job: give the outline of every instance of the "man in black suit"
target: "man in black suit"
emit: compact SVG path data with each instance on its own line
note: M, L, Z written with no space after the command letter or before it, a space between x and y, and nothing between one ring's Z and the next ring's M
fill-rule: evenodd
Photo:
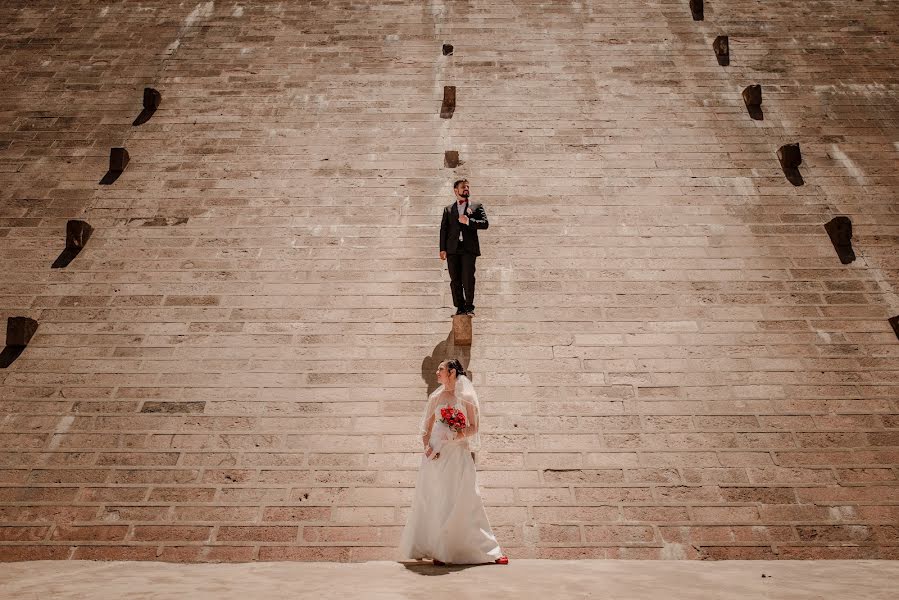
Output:
M463 179L455 182L453 187L455 201L443 210L440 234L440 258L447 261L451 281L450 286L457 315L466 314L474 316L475 267L476 258L480 255L478 229L488 229L488 220L482 204L469 201L470 190L468 181Z

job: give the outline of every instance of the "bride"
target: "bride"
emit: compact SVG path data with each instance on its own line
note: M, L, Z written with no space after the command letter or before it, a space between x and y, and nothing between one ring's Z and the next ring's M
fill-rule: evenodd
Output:
M480 449L478 396L458 359L442 361L436 375L441 386L430 395L420 429L424 451L416 485L414 501L401 538L400 551L404 558L431 557L435 565L489 563L508 564L490 527L478 489L472 452ZM463 423L457 411L465 417Z

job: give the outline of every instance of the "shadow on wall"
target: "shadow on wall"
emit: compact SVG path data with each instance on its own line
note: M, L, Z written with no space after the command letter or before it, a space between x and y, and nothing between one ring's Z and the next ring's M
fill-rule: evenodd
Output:
M782 167L783 172L787 179L792 185L797 186L803 186L805 182L803 177L801 173L798 168L794 167Z
M421 375L423 380L427 386L427 394L430 395L438 386L436 371L440 363L445 360L451 358L458 358L467 372L469 379L473 378L468 371L469 367L471 350L471 346L455 346L452 331L450 331L446 338L435 346L430 356L425 357L422 362L421 369Z

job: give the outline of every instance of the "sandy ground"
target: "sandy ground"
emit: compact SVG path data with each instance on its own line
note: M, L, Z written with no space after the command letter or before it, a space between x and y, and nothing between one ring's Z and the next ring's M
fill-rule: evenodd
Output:
M439 568L418 563L373 562L365 563L285 563L185 564L137 562L41 561L0 565L0 597L18 600L89 598L93 600L151 598L229 599L272 598L351 598L396 599L475 598L490 600L505 598L573 598L648 599L671 598L712 599L747 598L755 599L896 599L899 576L899 561L739 561L717 562L647 561L562 561L518 560L507 566L488 566Z

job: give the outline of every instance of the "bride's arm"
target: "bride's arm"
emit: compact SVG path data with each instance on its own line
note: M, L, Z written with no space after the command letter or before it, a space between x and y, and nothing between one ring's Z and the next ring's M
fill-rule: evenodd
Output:
M433 425L435 421L435 415L431 414L426 426L426 433L422 436L422 440L423 446L426 450L428 447Z

